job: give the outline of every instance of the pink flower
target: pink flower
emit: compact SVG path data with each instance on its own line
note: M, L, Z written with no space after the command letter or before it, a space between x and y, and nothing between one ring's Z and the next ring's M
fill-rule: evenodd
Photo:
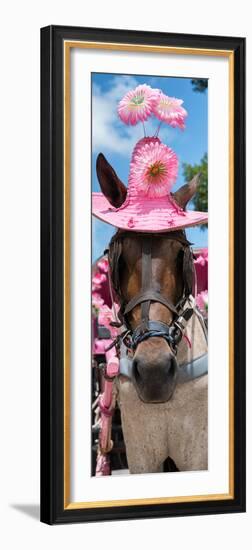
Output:
M208 311L208 291L206 290L199 293L196 298L196 303L199 308L202 312L203 313L207 313Z
M152 141L143 143L142 147L135 148L133 154L133 159L130 166L130 185L134 186L137 191L138 192L149 197L160 197L168 194L172 185L176 180L178 168L178 160L176 155L172 149L161 143L154 137Z
M185 126L185 119L187 116L187 112L181 105L183 104L183 100L177 99L173 97L170 97L162 93L160 93L153 107L153 112L157 118L173 127L178 127L184 130Z
M105 283L107 276L103 273L96 272L92 279L92 284L100 286L104 281Z
M159 90L153 89L149 86L145 84L136 87L135 89L128 92L119 103L118 108L118 114L120 118L125 124L129 124L134 125L141 121L145 121L152 114L154 105L157 101L157 98L159 94Z
M100 295L96 292L92 292L92 305L97 309L99 309L104 303L104 301Z
M110 328L110 323L112 320L112 312L110 308L106 305L105 304L100 307L100 308L98 316L98 323L108 328Z
M110 322L115 321L113 313L113 309L110 309L107 305L103 304L100 308L99 310L98 317L98 321L99 325L105 326L110 332L112 337L116 337L118 333L118 329L115 327L111 327ZM118 304L114 304L117 312L118 312L119 308Z
M195 261L194 262L194 263L199 265L201 266L205 266L207 260L206 259L203 255L199 255Z
M141 155L141 151L144 145L147 144L152 143L156 143L160 144L161 142L159 137L151 136L146 136L142 138L138 140L138 141L134 147L132 155L131 162L133 162L137 156Z
M196 259L195 261L194 259L194 264L197 264L203 267L204 266L208 263L208 251L203 251Z
M92 294L94 291L94 293L99 290L100 290L101 286L102 285L92 284Z
M107 273L108 271L108 260L105 258L101 259L97 264L98 267L102 272Z

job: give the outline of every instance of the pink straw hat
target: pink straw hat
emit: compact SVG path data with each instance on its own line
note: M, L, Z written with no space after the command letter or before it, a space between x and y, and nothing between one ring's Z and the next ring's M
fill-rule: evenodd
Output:
M119 204L112 200L110 191L106 193L107 199L103 193L93 192L92 197L92 213L99 219L120 229L138 232L166 232L207 223L209 215L205 212L191 211L184 210L186 204L196 191L199 177L194 178L191 183L184 186L174 194L169 191L176 180L178 167L178 160L174 151L161 142L158 137L145 137L138 141L133 151L130 167L128 187L124 186L117 177L113 169L102 155L98 155L97 166L97 173L103 192L107 190L104 182L106 178L116 188L116 196L120 195ZM178 193L187 200L177 202Z

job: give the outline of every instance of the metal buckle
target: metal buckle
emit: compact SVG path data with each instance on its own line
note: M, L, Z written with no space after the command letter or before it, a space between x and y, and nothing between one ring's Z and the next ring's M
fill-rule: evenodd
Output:
M174 323L175 326L179 328L179 330L183 333L186 328L187 321L186 323L186 321L181 315Z
M174 341L176 347L180 342L182 338L185 328L179 324L178 320L174 322L174 331L172 335Z
M132 347L132 343L131 332L132 332L129 328L121 338L121 341L127 348L131 349Z

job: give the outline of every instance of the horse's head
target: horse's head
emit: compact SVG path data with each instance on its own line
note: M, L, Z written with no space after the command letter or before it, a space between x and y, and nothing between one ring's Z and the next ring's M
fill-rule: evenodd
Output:
M140 331L144 324L149 323L148 328L152 328L150 322L158 322L157 327L169 327L173 322L176 311L176 305L182 297L184 292L190 293L192 274L192 256L183 231L151 234L137 233L131 231L123 232L119 230L112 240L109 256L113 284L121 302L121 309L124 316L124 321L133 332L140 327ZM134 348L132 368L133 382L141 399L146 402L163 402L169 400L175 390L178 368L174 349L166 337L154 335L149 330L148 339L139 338ZM108 201L114 206L118 207L122 205L126 197L127 189L118 177L103 155L99 154L97 161L97 173L101 188ZM185 185L173 194L173 198L183 209L196 191L198 179L194 178L191 182ZM142 300L150 290L149 300ZM125 307L128 303L128 311L125 315ZM133 304L136 297L137 304Z

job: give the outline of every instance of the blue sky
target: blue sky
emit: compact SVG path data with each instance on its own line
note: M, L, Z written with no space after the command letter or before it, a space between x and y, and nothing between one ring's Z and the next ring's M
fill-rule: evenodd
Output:
M188 113L185 130L174 129L163 123L159 135L161 141L174 149L179 159L179 172L177 181L173 188L173 192L183 184L182 167L183 162L194 164L199 163L204 154L208 149L208 104L207 91L203 93L193 92L191 80L187 78L104 74L105 73L92 73L92 191L100 191L99 185L96 174L96 159L99 152L104 154L117 173L119 177L126 185L128 181L129 165L132 151L135 144L143 135L143 129L141 124L134 126L127 126L120 121L116 112L118 101L131 89L140 84L145 83L155 88L160 88L167 95L183 99L185 108ZM102 254L115 230L112 226L100 221L93 217L92 221L93 239L92 253L93 261ZM197 247L207 246L208 232L197 227L186 230L188 239ZM147 135L153 135L159 121L155 118L151 118L145 123Z

